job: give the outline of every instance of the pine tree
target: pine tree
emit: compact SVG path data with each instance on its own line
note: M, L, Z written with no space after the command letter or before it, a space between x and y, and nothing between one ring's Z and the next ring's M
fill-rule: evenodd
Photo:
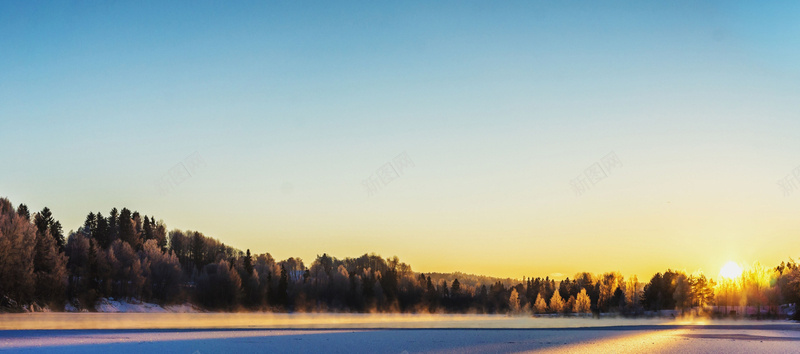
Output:
M96 228L94 233L93 231L92 237L102 249L107 249L110 244L111 232L109 228L108 219L104 218L102 214L98 212L95 218Z
M451 287L451 296L456 297L460 294L460 290L461 290L460 284L457 278L453 280Z
M251 254L249 249L246 250L246 255L244 259L244 268L248 275L252 275L253 273L252 259Z
M90 237L96 232L97 225L96 218L95 214L91 211L87 216L83 226L82 229L83 234Z
M17 214L27 220L30 220L30 212L28 208L25 204L20 204L17 209Z
M143 229L143 235L144 241L147 241L153 239L153 226L148 216L145 216L144 220Z
M48 304L59 308L63 307L63 301L67 284L66 263L66 257L59 249L57 238L61 232L59 222L53 220L50 210L45 207L41 212L36 214L34 220L37 230L33 261L33 268L35 284L34 299L44 304Z
M63 229L61 225L60 221L55 221L50 225L49 230L50 234L56 242L58 248L60 252L64 252L64 247L66 243L63 233Z
M53 221L51 212L49 208L44 207L41 212L37 213L34 217L34 224L37 229L37 234L49 234L49 226Z
M90 238L89 241L88 257L87 258L88 266L88 270L87 275L89 282L89 292L87 302L92 305L97 296L101 296L99 283L97 278L98 272L98 257L96 247L96 243L94 239ZM101 220L100 214L98 213L99 220Z
M123 208L120 213L118 221L119 239L127 243L135 250L139 245L138 238L136 234L135 229L134 221L130 210L126 208Z
M110 244L118 238L118 216L119 216L117 208L112 208L108 220L108 232L105 245L103 245L103 248L107 248Z
M450 294L449 293L448 286L446 282L446 280L442 279L439 289L441 299L442 298L448 298Z
M288 306L288 276L287 271L284 265L281 265L281 270L276 297L275 297L279 305L284 306Z

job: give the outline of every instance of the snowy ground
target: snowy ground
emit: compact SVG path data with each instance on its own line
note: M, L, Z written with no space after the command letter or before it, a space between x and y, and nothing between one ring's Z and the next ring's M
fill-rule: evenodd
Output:
M73 329L0 330L0 351L77 353L92 352L136 353L147 352L219 353L287 352L306 353L330 352L335 353L491 352L496 353L525 352L639 352L692 353L706 352L751 353L755 352L786 353L800 353L800 325L787 322L762 322L744 321L722 322L670 322L650 320L617 320L512 318L501 316L334 315L214 314L103 314L73 313ZM43 329L55 323L67 329L58 313L0 315L0 325L7 329L19 324L23 328L35 328L31 323L39 323ZM209 321L228 319L217 328ZM175 317L167 326L163 324L165 316ZM246 327L241 324L255 319L261 320ZM92 314L107 316L90 320ZM275 320L273 324L265 322L268 318ZM163 329L149 329L159 326Z
M151 303L136 301L137 300L128 301L100 298L95 304L94 308L96 312L109 313L183 313L202 312L191 304L171 305L163 306ZM78 309L68 303L65 307L66 312L89 312L86 310Z

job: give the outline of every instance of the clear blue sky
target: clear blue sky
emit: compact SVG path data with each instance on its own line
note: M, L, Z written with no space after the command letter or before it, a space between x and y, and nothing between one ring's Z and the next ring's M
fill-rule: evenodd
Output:
M236 247L285 258L298 255L308 262L325 251L341 258L374 251L386 256L397 255L420 271L459 271L510 276L617 270L644 275L669 267L713 273L727 260L772 263L800 254L800 193L784 196L776 183L800 164L800 3L794 2L465 2L162 2L2 1L0 13L0 195L38 210L48 205L67 230L79 227L87 213L125 206L165 220L170 228L196 229ZM575 195L569 182L612 150L625 165L583 195ZM404 150L415 165L370 197L360 183ZM153 183L195 151L205 162L204 168L164 194Z

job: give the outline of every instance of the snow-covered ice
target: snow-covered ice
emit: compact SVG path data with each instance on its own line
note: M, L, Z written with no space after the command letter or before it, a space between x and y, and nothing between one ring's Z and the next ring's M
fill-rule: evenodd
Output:
M565 318L560 319L473 315L401 315L303 314L127 313L35 313L0 315L0 325L7 330L0 331L0 351L29 352L89 353L112 352L116 354L150 352L216 353L286 352L309 353L399 353L408 352L471 353L488 352L499 353L522 352L646 352L683 353L706 352L747 353L759 352L782 353L800 352L800 325L784 321L685 321L590 319ZM11 328L30 328L25 330L8 330Z

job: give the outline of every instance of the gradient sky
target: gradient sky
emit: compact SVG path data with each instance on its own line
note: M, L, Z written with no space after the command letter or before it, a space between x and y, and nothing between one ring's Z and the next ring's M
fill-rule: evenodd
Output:
M279 260L297 255L309 263L323 251L341 258L370 252L399 257L418 271L455 271L513 277L616 271L645 278L668 267L716 275L726 260L774 265L800 253L800 191L785 196L777 183L800 164L800 2L465 2L164 2L2 1L0 13L0 195L38 210L48 205L67 230L79 228L88 212L125 207L165 220L169 228L199 230L237 248L271 253ZM590 190L576 196L569 182L613 150L623 164ZM404 151L415 165L371 196L360 183ZM206 165L165 193L154 184L195 151Z

